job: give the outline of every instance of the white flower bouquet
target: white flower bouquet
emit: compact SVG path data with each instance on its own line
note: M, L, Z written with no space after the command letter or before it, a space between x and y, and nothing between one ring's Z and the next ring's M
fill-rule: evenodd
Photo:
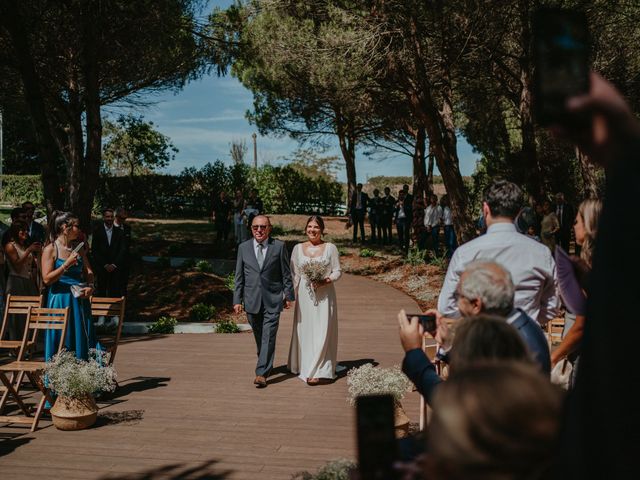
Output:
M317 284L323 281L327 276L327 271L330 263L326 260L309 260L301 265L301 272L307 279L310 283Z
M114 391L116 384L116 373L114 368L108 365L109 355L103 352L92 349L88 361L76 358L74 352L63 350L46 363L45 372L49 388L59 396L69 398L79 398L101 391Z
M366 364L358 368L350 370L347 375L347 381L349 397L348 400L351 405L355 406L357 397L369 395L389 394L393 396L396 403L400 402L408 390L411 386L411 382L401 370L399 366L395 366L390 368L377 368L370 364Z

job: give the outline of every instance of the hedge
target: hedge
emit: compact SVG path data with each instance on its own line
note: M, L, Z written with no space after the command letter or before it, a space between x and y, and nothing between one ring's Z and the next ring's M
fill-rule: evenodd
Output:
M19 205L26 201L30 201L36 204L42 204L44 200L42 185L39 175L1 175L2 187L0 190L0 203L14 205Z

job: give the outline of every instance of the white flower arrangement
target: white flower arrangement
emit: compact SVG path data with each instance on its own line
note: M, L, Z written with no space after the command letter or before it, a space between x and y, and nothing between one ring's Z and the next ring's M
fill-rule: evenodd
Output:
M327 260L322 261L320 260L309 260L301 265L301 272L307 279L311 283L319 283L323 281L327 276L327 271L330 264Z
M366 364L358 368L350 370L347 375L347 381L349 397L348 402L355 407L357 397L369 395L388 394L393 395L395 402L400 402L408 390L411 386L411 382L401 370L399 366L395 366L390 368L376 368L371 364Z
M89 354L89 361L76 358L74 352L63 350L46 363L45 372L49 388L59 396L69 398L80 398L86 395L101 391L114 391L116 384L116 373L114 368L108 365L109 354L92 349Z

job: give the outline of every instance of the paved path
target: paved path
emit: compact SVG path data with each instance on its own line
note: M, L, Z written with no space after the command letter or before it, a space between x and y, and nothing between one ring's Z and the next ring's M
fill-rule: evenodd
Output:
M24 427L0 427L0 477L10 479L52 478L57 479L143 479L172 478L195 479L223 478L236 479L288 479L299 470L312 470L334 458L355 458L354 410L346 401L346 378L341 378L332 385L309 387L298 379L281 373L271 377L269 388L258 390L252 385L255 356L255 345L251 333L234 335L188 334L128 339L119 349L117 363L121 387L116 398L103 405L97 427L77 432L59 432L47 421L40 423L43 428L31 435ZM346 275L337 284L339 308L339 361L351 365L373 360L384 366L399 364L402 357L397 332L396 313L401 307L417 311L417 304L404 294L386 285L360 277ZM276 366L286 363L292 324L292 312L286 312L281 320L277 346ZM417 421L419 396L410 392L403 403L412 421Z

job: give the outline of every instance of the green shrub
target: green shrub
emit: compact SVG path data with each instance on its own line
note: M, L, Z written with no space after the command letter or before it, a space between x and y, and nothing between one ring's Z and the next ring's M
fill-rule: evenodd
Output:
M404 259L404 263L410 265L415 266L419 266L425 264L427 256L427 251L419 249L417 246L409 249L405 258Z
M2 189L0 189L0 202L13 205L19 205L26 201L30 201L37 205L42 205L44 202L44 197L40 175L2 175Z
M374 250L367 248L362 248L359 253L359 256L365 258L375 257L376 256L376 252Z
M446 255L447 254L440 255L442 256L431 255L428 262L429 264L437 267L442 270L446 270L448 265L448 259Z
M340 247L336 250L338 250L339 256L344 256L349 254L349 253L346 248L342 247Z
M192 258L187 258L182 264L181 266L183 269L190 270L194 269L197 263L195 258L191 257Z
M162 316L148 328L148 333L155 334L173 334L176 325L178 323L175 317Z
M239 333L240 329L237 324L233 321L229 319L221 319L217 322L216 329L216 333Z
M212 265L207 261L205 260L201 260L196 263L195 268L196 271L204 273L210 273L214 270L213 269Z
M351 479L350 472L356 469L356 465L353 461L345 459L338 459L331 461L319 468L315 474L313 474L307 471L297 473L292 476L292 480L347 480Z
M271 236L282 236L286 234L286 232L284 228L281 224L276 224L272 226Z
M235 272L231 272L227 276L225 280L225 285L230 291L234 291L235 289Z
M181 248L181 247L179 244L173 243L168 246L167 251L169 256L176 256L179 252Z
M190 319L197 322L207 322L211 320L215 316L216 310L214 306L203 303L199 303L194 305L191 309L190 314Z
M168 267L170 267L170 257L168 257L163 255L159 257L158 256L156 263L157 266L165 268Z

